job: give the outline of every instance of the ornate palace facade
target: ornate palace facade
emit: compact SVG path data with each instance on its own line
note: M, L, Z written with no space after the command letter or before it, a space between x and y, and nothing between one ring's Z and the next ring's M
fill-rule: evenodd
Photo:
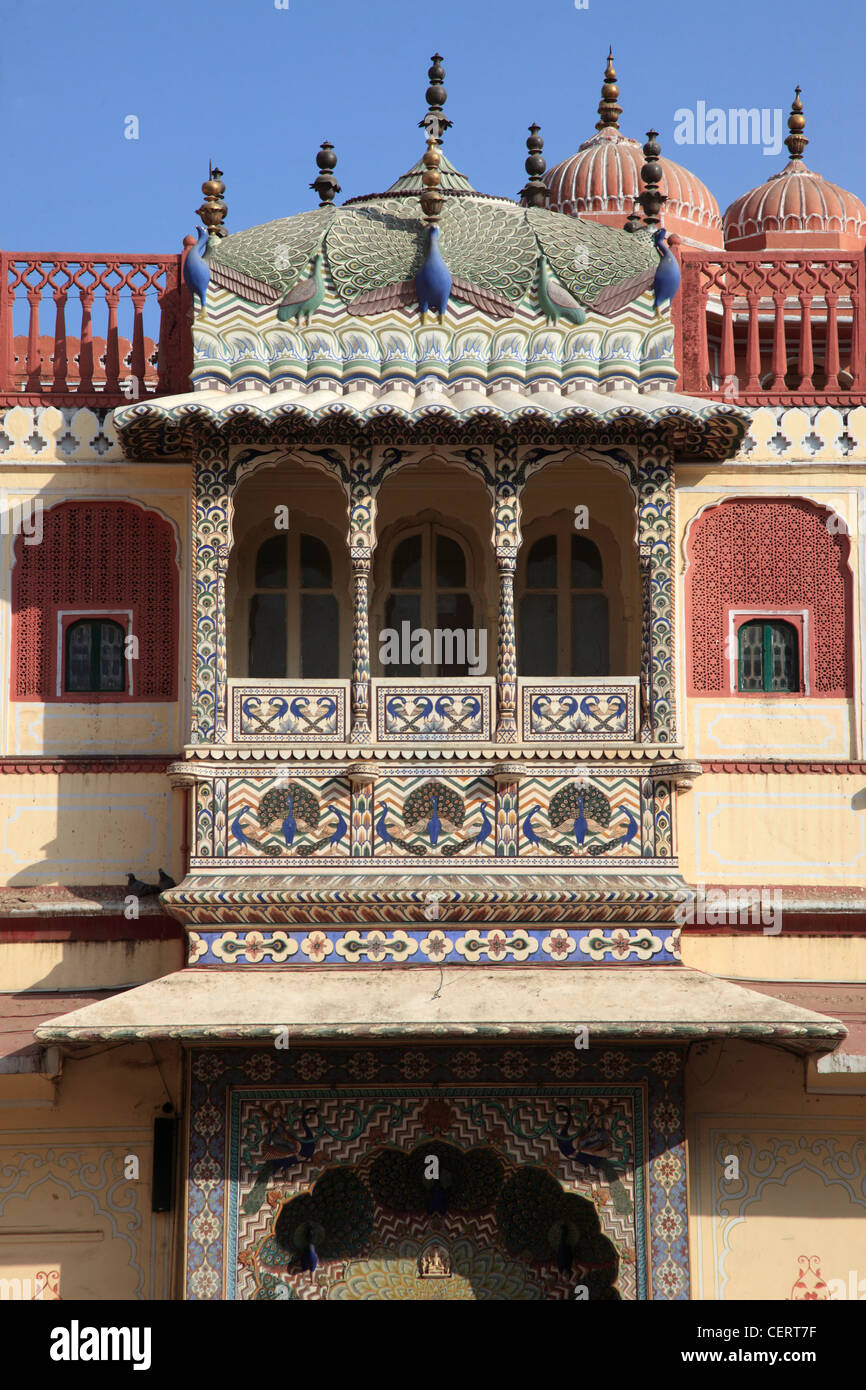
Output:
M317 155L316 206L247 231L230 230L219 169L203 184L202 227L178 257L0 255L0 449L4 555L0 988L7 1022L0 1085L5 1274L34 1296L223 1299L680 1299L850 1297L866 1213L864 1003L866 701L861 587L866 563L865 206L807 168L799 92L789 120L789 165L724 213L696 177L620 131L617 78L609 61L595 135L549 172L533 125L519 200L478 192L445 156L444 71L433 57L421 160L382 193L337 202L336 154L327 142Z

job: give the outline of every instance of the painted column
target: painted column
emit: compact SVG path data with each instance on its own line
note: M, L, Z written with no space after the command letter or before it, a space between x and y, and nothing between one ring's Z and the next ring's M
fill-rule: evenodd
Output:
M516 465L512 453L497 449L493 495L494 543L498 580L499 601L497 643L497 712L496 741L506 743L517 742L517 674L516 629L514 605L514 584L519 546L521 541L520 526L521 501L515 477Z
M496 857L517 857L519 850L519 768L505 766L495 772L496 789Z
M369 609L369 582L375 545L375 497L371 481L371 451L364 451L353 456L349 485L349 538L351 573L353 638L352 645L351 708L351 743L372 743L371 708Z
M352 857L371 857L373 853L373 806L374 784L370 768L359 765L348 770L351 787L351 842L350 853Z
M227 734L227 663L226 654L227 638L225 588L229 554L229 496L230 482L227 450L203 445L197 453L194 470L193 534L194 594L194 638L192 684L192 719L191 742L196 743L225 742Z
M665 447L654 444L640 454L638 476L638 530L642 599L641 686L641 742L674 743L677 739L675 696L674 637L674 489L669 453Z

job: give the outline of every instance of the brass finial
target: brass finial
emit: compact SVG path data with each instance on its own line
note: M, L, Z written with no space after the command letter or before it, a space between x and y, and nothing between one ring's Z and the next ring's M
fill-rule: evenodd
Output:
M529 153L525 161L525 169L529 179L520 194L528 207L545 207L548 195L548 189L542 177L546 168L546 161L541 153L544 143L540 133L540 127L534 122L529 128L530 134L525 143Z
M805 126L805 120L802 103L800 99L801 89L799 84L795 89L795 97L787 123L790 133L786 139L785 143L790 153L791 160L802 160L805 147L809 142L803 133Z
M617 82L617 75L614 67L611 47L609 51L604 83L601 94L601 100L598 107L599 120L596 125L597 131L608 127L619 131L619 117L623 110L618 103L619 89Z
M342 190L333 173L337 160L333 145L325 140L316 156L316 162L320 172L315 180L310 184L310 188L315 190L320 198L319 208L330 206L336 194Z
M624 225L624 230L628 232L635 232L643 226L638 203L636 200L633 204L632 210L629 214Z
M227 213L227 206L222 196L225 191L225 185L222 181L222 171L209 163L209 178L200 186L205 199L197 212L208 231L210 236L222 237L227 235L227 229L222 225Z
M442 109L448 94L442 84L445 76L442 55L434 53L428 73L429 84L426 93L428 112L418 125L427 132L427 148L423 158L425 169L422 178L424 188L420 196L421 205L427 221L431 225L438 221L444 199L440 188L441 180L439 147L442 143L442 135L453 123L444 116Z
M659 227L659 213L667 199L666 195L661 194L659 186L662 178L662 168L658 161L661 152L657 138L658 132L651 130L647 133L647 143L642 147L646 161L641 170L641 177L644 187L638 199L643 210L645 225L652 228Z

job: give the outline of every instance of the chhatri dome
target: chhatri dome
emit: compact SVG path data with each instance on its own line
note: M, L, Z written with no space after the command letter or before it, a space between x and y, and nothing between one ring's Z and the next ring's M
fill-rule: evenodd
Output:
M805 119L798 85L788 122L790 133L785 142L791 155L787 166L764 183L739 197L726 210L723 221L726 248L734 250L758 250L810 246L816 249L861 251L866 237L866 206L852 193L828 181L805 165L802 155L809 140L804 136Z
M620 132L619 121L622 109L618 103L619 89L610 51L595 134L580 145L577 153L553 167L545 176L549 189L548 208L620 228L632 211L642 189L641 173L644 159L641 143ZM719 250L723 246L721 217L716 199L700 178L666 158L660 191L668 197L664 207L663 221L668 233L676 233L688 245Z

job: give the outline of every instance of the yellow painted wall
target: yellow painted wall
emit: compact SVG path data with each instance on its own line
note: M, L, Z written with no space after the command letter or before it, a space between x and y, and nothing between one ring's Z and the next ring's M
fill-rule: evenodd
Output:
M25 943L0 944L0 988L5 993L15 993L28 990L57 991L97 990L128 987L154 979L184 967L185 940L128 940L110 941L79 940L75 941L36 941ZM63 927L63 917L46 919L47 925ZM34 925L34 918L21 918L22 929Z
M182 875L182 793L171 789L165 772L125 774L101 773L69 774L5 775L0 785L3 813L0 829L0 885L26 886L57 884L94 886L125 883L127 870L155 882L160 866L179 882Z
M866 780L860 775L764 773L734 774L705 772L677 802L680 865L685 879L691 882L863 886L866 881Z
M816 1257L824 1281L839 1280L831 1289L835 1296L849 1297L850 1271L855 1270L860 1299L866 1296L866 1199L861 1182L866 1165L866 1096L804 1095L804 1059L778 1050L737 1041L696 1044L687 1063L686 1098L690 1191L690 1239L693 1299L789 1300L800 1272L799 1257ZM738 1169L726 1166L733 1156ZM740 1174L726 1180L726 1171Z
M741 934L710 935L698 926L684 928L681 940L682 959L685 965L709 973L733 979L753 980L820 981L866 981L866 938L853 922L851 935L792 935L785 932L784 896L782 897L781 930L778 935L764 935L760 927L749 931L744 926Z
M86 1057L66 1056L54 1099L21 1107L7 1097L0 1076L0 1279L32 1279L40 1271L59 1269L62 1299L160 1299L173 1295L172 1262L179 1213L151 1213L152 1122L169 1100L176 1108L181 1102L179 1049L170 1044L138 1044L115 1048L88 1048ZM125 1158L131 1154L139 1159L139 1178L125 1178Z

